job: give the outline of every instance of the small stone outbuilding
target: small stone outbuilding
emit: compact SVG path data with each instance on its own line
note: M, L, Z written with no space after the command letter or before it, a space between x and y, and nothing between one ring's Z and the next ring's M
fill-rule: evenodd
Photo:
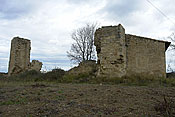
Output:
M125 35L125 30L121 24L117 25L119 26L107 26L97 29L95 33L95 38L94 40L97 52L98 60L97 65L98 63L98 67L97 76L112 77L138 76L151 77L166 77L165 52L169 46L170 42L153 39L134 35L126 34Z

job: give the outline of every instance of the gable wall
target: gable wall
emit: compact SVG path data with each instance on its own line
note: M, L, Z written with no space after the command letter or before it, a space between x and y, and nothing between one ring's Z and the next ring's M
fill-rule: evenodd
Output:
M127 35L126 33L126 57L127 61L126 66L127 70L127 76L132 76L138 75L147 77L151 76L156 77L166 77L166 73L165 56L165 43L163 42L147 38L131 35Z

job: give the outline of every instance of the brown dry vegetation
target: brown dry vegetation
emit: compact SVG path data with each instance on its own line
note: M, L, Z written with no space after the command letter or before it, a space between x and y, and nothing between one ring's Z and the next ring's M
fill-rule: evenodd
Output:
M109 82L104 84L104 82L108 82L104 78L102 81L96 79L90 80L86 75L82 75L77 78L69 76L64 76L61 80L55 77L53 81L49 79L41 80L44 77L40 74L35 73L32 72L32 74L36 74L31 78L31 73L28 73L25 78L21 79L24 75L13 77L15 79L5 78L7 79L1 78L0 81L0 116L5 117L33 117L37 116L46 117L82 117L86 116L93 117L119 117L117 116L128 117L175 117L175 88L173 84L169 85L170 80L161 80L157 82L151 83L148 85L149 82L144 81L144 79L132 80L128 83L120 79L115 80L113 79ZM80 83L84 77L87 83ZM57 76L53 74L49 73L48 77L53 76L51 77ZM43 77L40 80L37 76ZM66 83L66 81L67 81L72 83Z
M23 116L27 117L40 116L75 116L73 117L82 116L112 116L129 116L133 117L138 116L138 117L143 116L165 116L161 113L160 108L165 96L169 99L175 100L175 88L171 87L159 87L137 86L124 86L118 85L84 84L65 84L47 83L41 82L39 83L1 83L0 88L0 116L5 117L16 116L18 117ZM159 110L155 111L157 107ZM173 109L172 112L175 112Z

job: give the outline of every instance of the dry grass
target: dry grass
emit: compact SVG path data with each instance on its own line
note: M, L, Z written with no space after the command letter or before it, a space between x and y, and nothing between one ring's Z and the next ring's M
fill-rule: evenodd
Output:
M163 114L156 110L155 106L159 106L159 102L164 102L164 96L166 96L169 106L170 104L168 99L175 100L175 88L171 87L156 86L152 87L148 86L129 86L102 84L68 84L49 82L33 82L23 83L17 82L9 83L11 82L4 84L0 82L0 116L6 117L13 116L58 116L72 116L76 117L87 116L93 116L91 117L102 116L110 117L117 116L129 116L133 117L148 116L163 116Z

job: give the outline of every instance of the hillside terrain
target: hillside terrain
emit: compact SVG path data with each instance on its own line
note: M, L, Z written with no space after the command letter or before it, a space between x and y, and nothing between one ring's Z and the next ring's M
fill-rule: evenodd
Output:
M72 84L41 82L24 82L26 83L18 82L0 82L0 116L5 117L36 117L34 116L47 117L51 116L54 117L94 117L120 117L118 116L127 117L142 117L146 116L159 117L169 115L174 116L175 114L174 99L175 101L175 87L151 86L132 86L101 84Z

